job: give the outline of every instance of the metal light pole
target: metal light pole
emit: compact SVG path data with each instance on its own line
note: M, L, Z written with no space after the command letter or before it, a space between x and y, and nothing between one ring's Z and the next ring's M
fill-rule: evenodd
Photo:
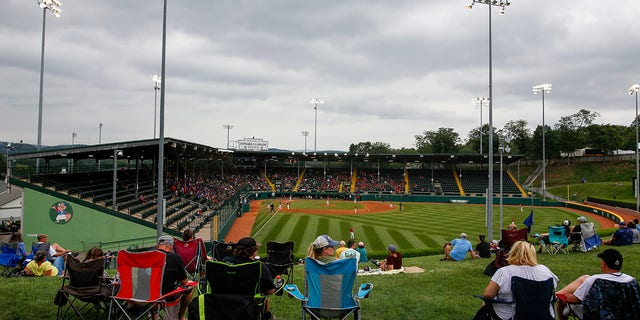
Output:
M543 172L542 185L543 201L546 201L546 153L545 134L546 130L545 123L545 92L549 94L552 90L552 84L546 83L547 84L536 85L532 87L533 93L535 94L542 93L542 144Z
M510 148L509 144L510 140L506 138L501 134L499 137L499 141L500 163L500 229L503 230L503 153L510 153Z
M13 143L9 142L6 147L6 170L5 183L8 189L10 190L9 186L10 166L9 156L10 152L13 148L12 144Z
M77 137L77 133L75 132L73 132L72 135L72 146L75 145L75 138Z
M317 150L317 118L318 104L323 104L324 102L325 101L317 98L312 98L309 102L309 103L314 105L315 114L314 131L314 152L318 151Z
M302 131L301 133L305 138L305 144L304 151L306 155L307 149L307 138L309 134L309 132L307 131Z
M488 96L489 101L488 105L489 109L489 142L488 167L489 171L488 178L487 203L486 213L487 217L488 233L489 239L493 239L493 175L494 158L493 143L493 101L492 78L492 20L491 10L493 6L500 7L499 15L503 15L506 7L510 5L509 0L470 0L466 7L470 10L475 3L486 4L488 7L488 20L489 64L489 98Z
M166 29L167 7L167 0L163 0L163 13L162 36L161 74L160 109L160 123L158 147L158 173L157 177L158 181L157 186L157 215L156 219L157 225L157 237L161 236L163 232L164 208L164 138L164 113L165 91L166 76L165 73L166 51Z
M50 10L54 16L59 18L62 11L59 7L62 5L60 1L56 0L38 0L39 7L43 9L43 21L41 53L40 83L39 90L38 126L37 150L41 150L42 140L42 125L43 103L43 85L44 63L45 42L46 20L46 11ZM39 173L40 163L40 158L36 158L36 173Z
M225 148L229 149L230 133L230 131L233 127L233 125L226 124L222 126L224 127L223 128L227 130L227 147Z
M99 123L99 139L98 144L101 144L101 134L102 128L104 125L103 123Z
M633 84L629 89L629 95L635 95L635 127L636 131L635 142L635 147L634 145L636 156L636 180L634 193L636 200L636 211L640 211L640 198L639 193L640 185L639 187L640 179L640 170L639 145L639 134L638 130L639 126L638 121L638 91L640 91L640 84Z
M483 102L489 102L489 98L483 97L476 97L472 99L474 105L479 104L480 106L480 127L479 131L480 141L480 152L478 153L482 154L483 150L483 118L482 116Z
M157 94L160 89L157 84L161 82L161 77L155 74L152 77L152 82L153 80L155 84L154 87L154 133L153 137L155 140L156 136L157 112Z
M116 149L114 149L113 160L113 168L112 189L112 209L117 212L116 194L117 196L117 180L118 160L118 156L123 156L123 154L122 150Z

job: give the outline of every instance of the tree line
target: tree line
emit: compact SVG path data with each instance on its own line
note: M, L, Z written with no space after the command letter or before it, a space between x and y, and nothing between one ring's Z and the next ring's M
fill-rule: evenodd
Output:
M382 142L361 142L350 145L349 152L354 153L379 153L383 154L394 153L400 154L425 153L480 153L481 140L480 136L482 132L482 153L489 153L489 134L493 134L493 148L495 153L499 153L499 143L501 136L510 149L510 154L522 154L528 159L542 159L542 145L543 129L540 124L532 131L528 126L528 121L520 119L507 122L502 128L493 127L493 132L489 133L489 124L484 124L471 130L464 141L454 128L446 128L442 127L436 130L426 130L421 134L415 136L415 141L411 148L392 149L388 143ZM563 156L574 156L576 149L589 148L601 150L606 154L614 154L618 150L635 150L636 142L636 125L637 119L628 126L607 124L594 124L595 120L600 117L599 113L583 109L575 113L563 117L552 127L545 125L544 135L546 159L557 159Z

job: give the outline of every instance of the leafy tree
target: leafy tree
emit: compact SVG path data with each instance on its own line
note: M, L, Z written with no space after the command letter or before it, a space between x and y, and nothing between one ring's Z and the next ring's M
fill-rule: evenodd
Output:
M390 144L383 142L370 142L360 142L356 144L351 144L349 148L349 153L362 153L381 154L385 154L392 153L391 150Z
M520 119L522 120L512 120L506 123L503 129L503 131L506 135L511 141L512 154L526 154L531 148L532 138L530 130L527 127L528 121Z
M416 142L415 144L418 151L425 153L455 153L459 152L461 140L458 133L452 128L445 128L441 127L436 131L425 131L423 135L415 135Z

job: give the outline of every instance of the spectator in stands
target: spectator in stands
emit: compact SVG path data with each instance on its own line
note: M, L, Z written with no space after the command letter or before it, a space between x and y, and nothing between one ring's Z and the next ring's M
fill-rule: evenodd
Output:
M584 275L578 278L560 290L556 292L556 294L565 296L567 302L581 304L596 279L603 279L616 282L624 283L636 281L633 277L621 272L623 260L623 258L619 251L612 249L607 249L599 253L601 274L590 275ZM557 310L559 320L565 320L568 318L565 312L566 305L562 300L558 300ZM582 308L572 308L578 315L582 319Z
M176 289L178 286L187 284L188 280L182 260L178 254L174 253L174 240L172 236L164 235L158 238L157 246L154 250L160 251L165 253L166 257L165 267L162 284L162 294L166 294ZM180 302L173 306L165 309L166 314L164 318L173 320L184 319L184 315L187 307L192 297L193 293L192 291L179 297L172 297L173 301L180 299Z
M255 261L256 259L256 254L259 247L254 238L248 237L244 237L239 240L231 255L224 257L221 261L230 264L240 264ZM273 277L268 267L262 263L262 272L260 282L260 287L263 295L272 294L276 291ZM262 319L275 319L270 312L270 304L269 299L266 299L264 313Z
M357 247L356 250L360 253L360 257L359 262L368 262L367 252L365 246L363 242L359 242Z
M339 259L351 258L355 258L359 263L360 259L360 254L356 249L356 244L354 240L349 240L347 243L347 249L343 251L342 252L339 257Z
M330 262L336 260L335 253L335 248L339 243L333 240L327 235L321 235L316 238L309 248L308 253L308 257L312 258L321 262Z
M485 235L479 235L478 237L480 242L476 245L475 249L476 253L476 257L483 258L490 258L491 256L491 248L489 243L485 241Z
M554 289L557 284L558 278L546 266L537 264L535 247L532 244L525 241L516 241L510 250L508 259L509 265L498 269L492 277L484 291L483 296L487 298L497 298L501 300L506 300L513 301L511 286L511 279L515 276L531 280L540 281L544 281L550 278L554 281ZM484 306L483 309L492 308L494 313L501 319L510 319L514 316L515 308L509 304L496 303ZM549 311L552 319L555 312L550 304Z
M48 241L48 235L44 234L39 234L37 237L38 243L37 241L36 248L38 250L45 250L47 253L47 260L50 260L56 268L58 272L57 276L58 275L62 275L64 270L65 260L67 254L71 254L76 257L78 254L77 252L73 253L71 251L64 248L57 243L50 244Z
M629 245L633 243L633 234L631 230L627 228L626 223L623 221L618 223L619 229L613 234L609 240L603 241L603 244L619 246Z
M398 252L396 246L392 244L390 244L387 249L388 251L388 255L381 263L376 260L372 259L371 261L383 271L387 271L397 269L402 269L402 253Z
M467 233L461 233L459 238L455 239L450 242L446 242L443 247L445 256L441 261L451 260L452 261L460 261L465 259L467 252L471 254L472 259L475 259L475 255L471 242L467 240Z
M339 258L343 251L347 250L346 242L343 240L342 239L339 243L339 247L335 250L335 254L336 258Z
M28 263L24 270L25 275L32 276L57 276L59 272L58 270L51 262L47 261L47 250L38 250L35 254L33 260Z

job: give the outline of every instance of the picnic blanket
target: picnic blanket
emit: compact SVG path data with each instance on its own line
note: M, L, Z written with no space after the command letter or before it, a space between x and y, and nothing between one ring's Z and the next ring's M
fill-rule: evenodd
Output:
M360 276L377 275L389 275L401 273L420 273L425 271L421 268L416 266L412 266L410 267L403 267L403 268L386 271L382 271L381 269L371 269L367 271L363 270L364 269L359 269L357 274Z

